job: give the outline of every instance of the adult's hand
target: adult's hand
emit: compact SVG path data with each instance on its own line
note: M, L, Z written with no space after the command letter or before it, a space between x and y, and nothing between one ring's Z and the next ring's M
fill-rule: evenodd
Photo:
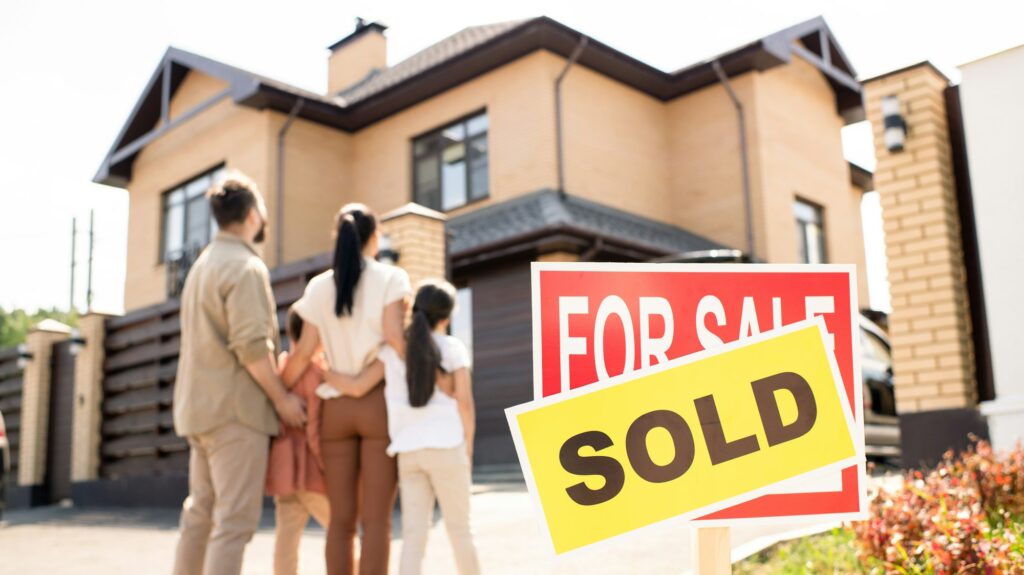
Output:
M280 379L272 360L271 354L268 353L263 357L245 365L246 369L255 381L259 385L270 400L281 420L288 426L299 427L305 423L304 401L299 397L289 392Z
M276 411L280 419L287 425L291 427L302 427L306 422L305 401L299 396L293 393L287 393L280 398L274 405Z

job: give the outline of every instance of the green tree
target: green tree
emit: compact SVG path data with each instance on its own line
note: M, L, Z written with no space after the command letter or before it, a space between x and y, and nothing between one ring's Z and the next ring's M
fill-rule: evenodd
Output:
M71 311L61 310L55 307L50 309L39 309L30 314L23 309L14 309L10 310L0 307L0 348L15 346L25 341L26 333L36 324L45 319L52 319L76 328L78 324L78 316L77 311Z

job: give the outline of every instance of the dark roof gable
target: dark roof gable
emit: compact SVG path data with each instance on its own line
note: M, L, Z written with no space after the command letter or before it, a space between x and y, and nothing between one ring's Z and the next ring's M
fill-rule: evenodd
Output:
M545 50L568 58L585 35L548 17L469 27L384 70L374 72L358 84L332 96L318 94L182 50L170 47L150 80L93 181L121 186L131 178L131 165L137 152L156 135L153 128L189 69L194 69L226 81L230 87L219 98L231 97L238 104L262 109L268 108L287 113L301 100L299 115L305 119L352 132L535 51ZM837 110L850 122L864 118L861 91L853 69L824 20L818 17L785 29L705 61L674 72L664 72L591 38L578 63L663 101L669 100L718 82L712 63L718 61L727 75L733 76L754 70L761 71L790 62L795 53L819 68L834 90Z
M237 103L245 104L256 94L271 90L290 94L292 99L301 98L305 101L303 115L311 119L326 118L341 110L332 99L306 90L174 47L169 47L148 82L95 176L94 182L112 185L124 185L131 177L131 167L137 152L157 135L154 130L188 72L194 70L219 79L229 84L225 90L173 119L163 129L169 129L209 106L229 97Z

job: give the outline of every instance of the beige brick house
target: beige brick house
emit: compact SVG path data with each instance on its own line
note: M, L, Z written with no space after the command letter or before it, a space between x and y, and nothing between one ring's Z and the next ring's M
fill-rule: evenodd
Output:
M844 161L839 129L865 116L854 70L822 18L810 20L672 73L659 70L546 17L467 28L388 67L384 25L360 22L353 33L331 46L327 64L329 93L313 93L172 47L166 52L94 180L127 188L131 194L125 308L131 312L167 300L191 252L207 242L214 227L200 195L222 168L238 168L257 180L267 199L271 230L264 257L273 268L329 251L332 215L344 203L360 200L383 214L416 202L393 216L415 220L415 226L392 226L392 242L417 277L446 272L472 311L465 323L471 333L479 386L481 453L501 462L514 458L501 409L530 398L529 262L537 259L643 261L665 257L681 261L711 260L721 255L775 263L826 262L858 264L861 305L868 303L859 207L862 193L871 189L871 175Z

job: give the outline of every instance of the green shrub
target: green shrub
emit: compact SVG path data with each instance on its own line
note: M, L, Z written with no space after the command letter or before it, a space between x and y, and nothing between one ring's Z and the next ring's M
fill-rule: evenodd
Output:
M853 531L843 528L835 528L828 532L781 542L763 550L734 565L733 575L849 575L863 572L855 549Z
M872 572L887 573L950 575L964 573L1004 574L1024 572L1024 452L1019 447L1005 454L996 454L989 444L980 440L975 447L957 456L948 451L937 468L926 473L916 471L908 473L899 489L893 492L881 491L871 500L869 520L852 524L862 564Z

